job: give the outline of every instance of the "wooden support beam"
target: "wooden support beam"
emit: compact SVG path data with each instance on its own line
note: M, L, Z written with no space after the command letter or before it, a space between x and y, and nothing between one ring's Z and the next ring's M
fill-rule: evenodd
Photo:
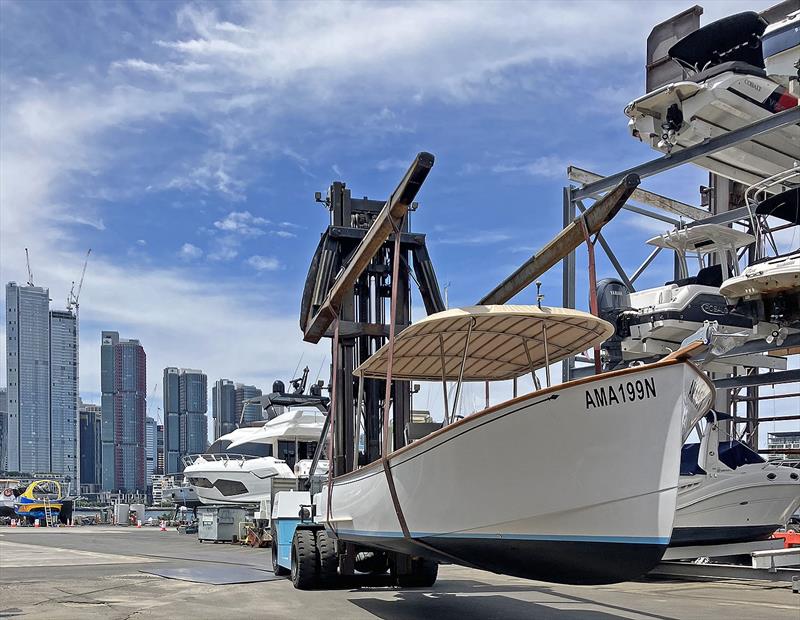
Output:
M524 263L512 274L479 301L481 305L505 303L516 295L585 241L584 235L580 219L585 218L589 234L595 234L616 215L639 184L640 180L636 174L630 174L602 198L598 200L584 213L567 226L547 244L539 253L534 255Z
M632 201L695 220L702 220L712 215L707 211L699 208L643 189L636 189L631 196ZM603 179L601 175L570 165L567 170L568 178L572 181L578 182L584 185Z
M385 203L383 208L354 252L349 262L343 267L318 311L305 327L304 340L315 344L323 337L336 316L346 295L351 294L353 285L394 229L399 226L431 169L434 162L434 155L422 151L416 157L396 189Z

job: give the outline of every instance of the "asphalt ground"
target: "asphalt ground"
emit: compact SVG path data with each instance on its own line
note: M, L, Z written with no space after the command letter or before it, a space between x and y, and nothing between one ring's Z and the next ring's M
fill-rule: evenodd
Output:
M400 589L365 580L333 590L306 592L295 590L287 579L232 585L210 585L160 577L140 571L202 568L222 574L250 569L267 569L270 564L269 549L253 549L227 544L198 543L195 537L155 528L120 528L92 526L60 529L0 528L0 618L27 618L68 619L191 618L195 620L230 618L328 620L348 619L443 620L474 618L497 619L607 620L621 618L640 620L735 619L800 620L800 597L785 584L745 581L673 581L649 579L607 586L577 587L534 582L455 566L441 566L437 583L429 589Z

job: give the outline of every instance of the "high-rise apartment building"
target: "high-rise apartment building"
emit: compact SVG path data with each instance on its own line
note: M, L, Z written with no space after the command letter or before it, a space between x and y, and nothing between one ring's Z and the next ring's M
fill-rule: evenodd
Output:
M7 467L6 455L7 451L7 429L8 407L7 390L4 388L0 388L0 471L5 471Z
M76 490L79 483L78 469L79 465L78 363L77 319L73 311L50 310L50 415L51 471L74 481Z
M236 409L236 423L241 419L245 424L263 419L262 407L258 404L245 404L245 401L262 395L262 391L254 386L240 383L236 383L235 386L236 399L235 403Z
M80 484L82 493L99 493L102 477L101 459L102 451L101 433L102 429L102 408L98 405L80 402L79 408L80 426Z
M146 471L146 482L147 486L152 486L152 477L155 472L157 457L157 445L156 420L148 415L145 422L145 449Z
M164 369L163 390L165 427L164 432L165 475L183 472L182 457L188 454L195 454L204 452L207 446L207 377L202 371L198 370L169 367Z
M237 428L238 418L236 411L236 392L234 383L227 379L219 379L212 389L212 411L214 422L214 438L215 440Z
M49 289L33 286L20 286L11 281L6 288L7 375L6 458L7 470L32 474L41 473L55 473L77 483L79 476L78 385L78 351L76 314L69 310L49 310Z
M156 474L163 475L165 463L164 458L164 425L159 423L156 427Z
M146 384L146 354L138 340L120 339L118 332L103 331L101 349L102 433L102 486L105 491L146 492L145 436Z

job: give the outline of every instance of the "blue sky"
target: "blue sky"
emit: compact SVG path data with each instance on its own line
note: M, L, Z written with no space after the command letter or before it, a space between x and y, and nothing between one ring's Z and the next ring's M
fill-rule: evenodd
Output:
M343 179L358 197L386 198L417 151L429 150L438 160L420 195L411 227L426 234L441 285L450 282L450 305L472 304L556 232L561 224L561 192L569 162L607 174L654 157L654 151L628 137L623 105L644 92L644 41L652 25L689 6L682 2L650 2L646 12L627 2L533 3L344 3L4 2L2 8L0 211L2 280L25 281L24 249L29 247L36 284L50 287L55 306L62 303L89 247L93 248L81 301L81 393L97 400L100 331L108 328L141 340L148 355L148 383L153 389L166 365L202 368L212 381L221 376L267 386L276 378L288 378L302 357L315 374L326 358L327 344L303 345L298 325L299 297L311 254L329 218L312 195ZM630 271L648 254L642 241L662 227L624 213L605 233ZM686 167L646 182L646 187L695 204L706 173ZM706 5L705 21L748 7L770 3L712 2ZM560 271L554 270L544 278L546 303L560 304ZM642 283L656 285L669 278L669 264L657 262ZM579 280L585 280L585 254L579 254ZM601 259L598 275L611 275L610 265ZM150 409L156 415L160 385ZM585 305L584 283L577 297ZM533 301L532 290L519 299Z

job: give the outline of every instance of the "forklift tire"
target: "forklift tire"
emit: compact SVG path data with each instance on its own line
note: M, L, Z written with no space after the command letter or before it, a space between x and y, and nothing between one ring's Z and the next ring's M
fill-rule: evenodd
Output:
M292 544L291 555L291 579L295 588L303 590L312 590L318 585L318 558L315 533L311 530L300 529L295 531Z
M396 579L398 587L407 587L428 588L434 585L438 576L438 563L433 561L421 558L412 559L412 573L407 575L398 575Z
M279 565L278 560L278 542L277 535L274 531L271 546L272 568L275 576L286 576L290 574L290 571L282 566Z
M334 585L338 577L338 567L339 561L336 541L330 537L324 529L320 529L316 531L316 544L319 557L319 578L322 585L329 586Z

